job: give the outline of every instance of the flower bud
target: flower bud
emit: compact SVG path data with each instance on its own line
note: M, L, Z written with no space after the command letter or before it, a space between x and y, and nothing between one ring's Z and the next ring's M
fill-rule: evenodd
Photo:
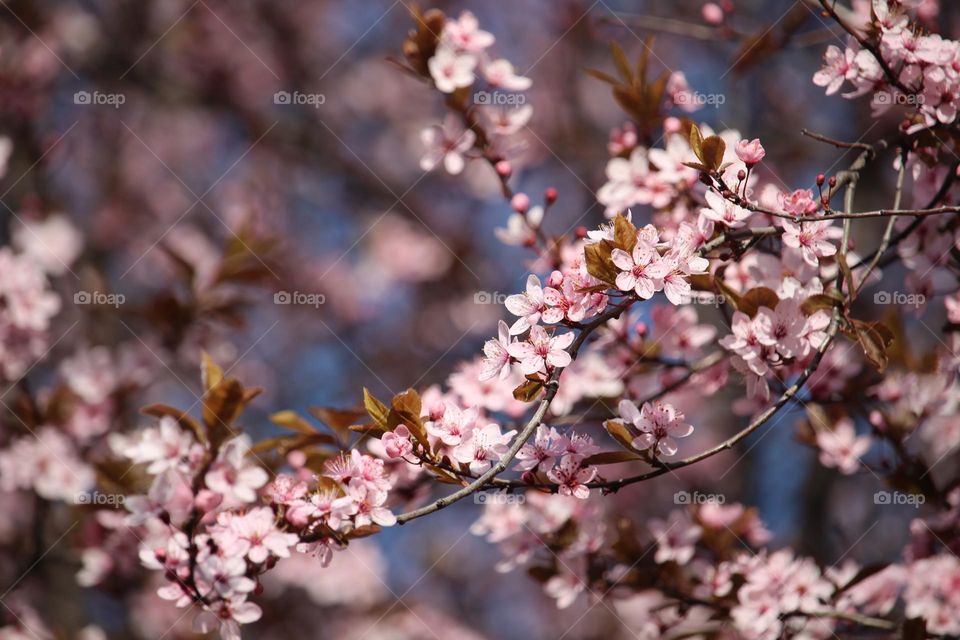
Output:
M524 193L516 193L511 200L511 207L518 213L524 214L529 207L530 203L529 197Z

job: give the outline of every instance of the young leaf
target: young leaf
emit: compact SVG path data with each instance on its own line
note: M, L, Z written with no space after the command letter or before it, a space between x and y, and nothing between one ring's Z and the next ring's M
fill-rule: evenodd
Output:
M279 426L304 434L312 435L318 433L317 429L312 426L307 420L295 412L290 410L285 410L273 414L269 417L270 421Z
M543 381L536 379L533 380L529 379L514 389L513 394L514 398L522 402L529 402L534 400L539 394L543 387Z
M702 154L701 161L713 171L718 170L722 164L726 145L721 137L714 135L704 139L701 146Z
M368 389L364 388L363 391L364 396L363 400L365 409L376 425L385 431L389 430L388 427L388 419L389 411L387 407L370 393Z
M632 251L636 244L637 240L637 227L622 214L618 214L614 219L614 241L617 246L628 253Z
M765 307L773 311L780 301L779 296L773 290L766 287L757 287L747 291L739 300L737 306L738 309L752 318L755 317L760 307Z

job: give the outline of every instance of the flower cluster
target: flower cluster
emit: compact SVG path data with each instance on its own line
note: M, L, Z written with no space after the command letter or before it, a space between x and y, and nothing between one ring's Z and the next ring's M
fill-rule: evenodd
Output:
M573 432L562 434L555 429L546 425L539 425L534 440L524 445L517 454L515 469L532 474L542 473L552 482L558 484L558 494L583 499L589 498L590 492L588 485L597 475L599 470L587 462L588 458L599 450L591 437Z
M860 48L858 43L852 42L844 50L832 45L826 50L823 68L814 75L814 83L826 88L827 94L836 93L847 81L853 89L843 96L850 98L872 93L874 111L881 113L897 105L905 105L917 111L923 118L911 130L951 124L956 120L960 94L960 43L937 34L923 33L911 20L906 10L910 3L893 0L873 1L875 17L870 26L877 30L877 51L893 77L888 77L874 52Z
M260 589L259 577L280 559L290 557L291 549L319 555L324 564L349 533L374 525L389 526L395 523L395 516L384 506L393 481L385 473L383 462L354 450L328 461L323 476L313 478L310 484L287 475L278 476L268 487L268 472L251 460L249 436L240 435L223 442L215 452L170 417L164 416L156 426L144 429L133 437L113 437L113 449L154 477L147 495L129 497L127 525L141 527L146 536L140 546L140 559L145 567L162 573L167 582L157 592L162 599L174 601L179 608L199 604L201 611L194 620L194 629L203 633L218 629L223 638L239 638L240 625L258 620L263 611L249 598Z
M732 363L747 379L749 397L757 396L766 399L770 396L766 378L774 369L789 364L801 366L823 342L830 315L820 309L807 316L796 297L777 300L772 309L761 305L753 318L740 311L734 313L732 321L732 333L719 340L722 346L735 354Z
M467 97L474 105L462 104L462 114L476 106L482 117L483 138L479 140L473 121L455 113L448 114L442 126L432 126L422 130L421 138L428 151L421 160L421 168L428 172L441 163L449 174L460 174L463 170L466 156L477 145L480 152L501 165L508 174L511 170L508 160L517 153L511 137L526 126L533 114L533 108L520 93L530 88L532 80L517 73L511 62L502 58L492 58L487 51L495 40L493 35L481 29L475 16L465 10L458 19L446 19L434 53L427 62L429 73L435 87L444 94L477 90ZM483 79L486 89L478 89L478 77Z
M0 249L0 340L0 373L6 380L15 380L22 376L34 362L44 354L48 346L47 332L50 327L51 320L60 310L61 302L60 297L50 289L50 284L41 263L26 253L15 253L7 246Z

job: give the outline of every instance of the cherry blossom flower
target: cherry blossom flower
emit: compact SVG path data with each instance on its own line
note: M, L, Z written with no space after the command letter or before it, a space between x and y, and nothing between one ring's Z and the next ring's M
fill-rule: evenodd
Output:
M800 251L804 261L813 266L818 266L820 257L829 257L836 254L837 248L830 240L836 240L842 236L842 231L829 220L821 220L796 223L786 220L781 220L784 231L782 238L784 244Z
M498 377L502 380L508 378L511 372L509 364L511 357L508 350L511 343L510 331L505 322L501 320L498 324L498 337L487 341L484 345L483 349L485 356L479 380L484 381Z
M194 630L199 633L210 633L218 630L223 640L240 640L241 636L240 629L240 624L249 624L259 620L262 615L262 609L257 605L243 599L233 599L229 603L223 600L219 600L199 614L194 620Z
M52 276L62 275L68 271L80 254L83 246L82 235L64 214L54 214L39 221L21 219L12 234L13 246Z
M543 290L539 278L532 274L527 277L526 289L524 293L511 295L507 297L504 303L509 312L520 317L510 328L510 335L518 335L523 333L533 326L538 324L546 307Z
M778 194L778 201L781 208L786 212L796 216L805 216L814 214L819 207L818 203L814 200L812 192L808 189L798 189L789 194L782 193Z
M257 507L241 515L223 511L217 518L217 527L211 530L211 535L229 556L245 556L254 564L264 563L270 555L283 558L289 556L289 548L298 542L298 537L294 534L281 532L276 528L274 512L268 507Z
M516 456L517 461L515 468L521 471L536 470L546 471L553 467L556 461L565 451L564 437L554 428L541 424L537 429L533 442L526 443L518 452Z
M616 285L619 290L628 292L633 290L640 299L650 299L656 291L661 290L663 285L661 279L670 271L670 265L665 263L660 259L655 250L648 247L642 242L637 242L631 254L618 248L613 250L611 256L612 262L621 271L616 278Z
M857 77L859 70L856 64L856 52L852 49L848 48L842 52L837 46L829 45L824 55L824 67L817 71L813 78L814 84L826 88L826 94L831 95L837 92L846 80L852 80Z
M375 524L386 527L396 524L396 516L387 508L383 506L388 496L387 492L374 489L363 483L353 482L349 485L348 494L356 504L357 510L354 520L355 527L359 528Z
M755 138L751 141L741 140L735 148L736 156L749 167L758 164L765 156L765 151L759 140Z
M480 53L491 46L496 41L492 34L479 28L479 22L471 11L463 11L458 19L446 19L441 36L441 40L456 50L465 52Z
M451 447L456 446L469 439L473 432L478 415L478 411L473 408L462 410L454 403L448 402L442 417L438 420L426 422L426 430L430 435L440 439L443 444Z
M409 430L405 425L399 425L392 431L384 434L381 438L387 456L393 459L401 458L405 457L413 452L413 447Z
M217 459L205 476L205 484L212 490L223 495L228 499L241 503L252 503L256 498L256 491L267 483L269 477L264 469L246 459L246 455L250 448L250 437L244 434L236 437L223 444Z
M456 117L451 114L446 117L442 126L432 126L422 130L421 137L423 144L427 147L427 151L420 161L421 168L425 171L431 171L442 161L446 171L452 175L456 175L462 172L465 165L464 154L472 148L476 139L476 135L471 129L465 129Z
M485 78L490 85L512 91L524 91L530 88L532 81L528 78L516 74L513 64L505 59L498 59L483 65L483 73Z
M751 216L752 212L729 201L724 198L713 190L706 192L705 197L708 207L700 209L700 215L705 218L712 221L721 223L731 228L738 228L744 226L747 219Z
M476 56L460 52L448 47L438 47L435 54L428 61L428 67L437 89L444 93L451 93L462 87L469 87L474 83L477 60Z
M586 485L594 479L599 471L593 466L585 466L581 457L574 455L566 455L561 459L560 463L547 473L548 478L559 485L558 491L560 495L569 496L585 500L589 497L590 490Z
M862 467L861 457L870 449L872 439L866 435L857 437L852 420L844 418L837 422L832 429L822 429L817 431L816 442L820 450L819 460L824 466L836 468L842 473L848 475L853 474Z
M521 371L525 376L545 371L549 368L568 366L572 360L571 356L566 350L572 343L575 337L572 332L563 333L558 335L550 336L543 327L538 325L531 328L529 336L527 340L512 343L508 348L509 354L519 361Z
M121 447L120 453L128 458L135 464L147 464L146 472L153 474L160 474L170 469L189 470L191 451L194 442L192 434L182 429L173 417L163 416L157 426L142 430L133 442Z
M695 551L695 544L701 538L702 529L693 523L688 513L682 510L676 510L670 513L669 520L653 519L649 522L649 529L657 545L657 550L653 558L657 563L674 562L678 564L684 564L690 561Z
M475 475L480 475L489 469L492 462L500 459L502 455L506 453L510 442L516 434L515 429L502 434L499 425L492 423L473 431L471 438L463 442L453 450L453 457L460 463L469 464L470 472Z
M641 431L640 435L633 440L632 444L636 449L644 450L655 446L657 455L674 455L677 451L677 444L674 438L681 438L690 435L693 431L693 427L683 422L684 415L672 405L658 401L644 403L639 410L634 403L628 400L621 400L618 407L619 412L624 421L628 422Z

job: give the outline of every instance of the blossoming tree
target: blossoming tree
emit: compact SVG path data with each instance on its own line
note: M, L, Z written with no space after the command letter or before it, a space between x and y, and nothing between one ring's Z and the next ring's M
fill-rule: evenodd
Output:
M151 342L87 345L54 362L51 328L64 307L57 281L96 256L84 255L82 233L61 214L16 221L10 246L0 250L0 370L11 392L0 455L0 487L9 496L35 495L38 512L83 496L79 584L106 589L136 576L198 631L235 639L283 614L265 603L306 564L331 565L385 530L429 519L466 498L484 504L470 531L500 548L499 571L525 570L560 610L582 603L609 608L632 638L943 638L960 636L960 482L954 456L960 443L958 214L960 43L932 29L938 3L914 0L818 1L801 8L836 35L811 81L829 96L869 97L872 117L896 121L883 136L846 141L803 129L808 143L835 151L837 162L804 185L784 185L767 161L780 141L711 127L696 116L706 100L679 71L660 70L652 41L645 41L635 62L615 43L610 64L586 71L594 87L607 87L627 119L611 132L596 202L604 220L556 234L550 226L565 189L548 187L538 202L522 190L528 128L538 114L531 76L497 54L498 41L471 12L411 9L412 27L390 62L410 88L430 91L436 108L420 136L422 170L459 176L479 169L495 182L507 216L495 238L529 252L524 286L501 300L495 334L442 385L418 385L386 397L361 387L332 407L313 407L310 417L270 398L274 434L260 439L250 427L251 408L263 390L248 385L197 337L206 321L239 319L240 294L272 274L272 238L250 227L228 244L219 263L201 274L188 254L190 242L166 249L183 273L186 294L156 301L145 317L165 326ZM776 543L755 509L706 490L746 458L769 432L787 429L815 456L824 474L869 478L876 507L907 502L924 508L904 529L902 553L875 564L820 557ZM160 348L197 357L202 387L192 406L154 400L156 370L143 355ZM42 603L26 596L11 602L3 637L53 637ZM733 2L703 5L703 24L653 23L653 29L706 30L713 38L736 38ZM636 490L672 478L686 487L649 516L636 517L652 500ZM943 318L932 349L921 351L910 327L917 316ZM46 554L42 546L23 556L4 600ZM868 207L858 185L870 175L890 202ZM130 398L146 398L139 421L118 429ZM88 496L123 495L123 510L99 505ZM55 364L45 379L31 374L37 362ZM721 414L738 425L730 434L715 428ZM103 628L85 626L82 637L107 637ZM697 466L710 470L695 483L685 474ZM742 54L770 45L761 35ZM30 529L11 512L12 529ZM790 473L790 460L780 460L777 473Z

